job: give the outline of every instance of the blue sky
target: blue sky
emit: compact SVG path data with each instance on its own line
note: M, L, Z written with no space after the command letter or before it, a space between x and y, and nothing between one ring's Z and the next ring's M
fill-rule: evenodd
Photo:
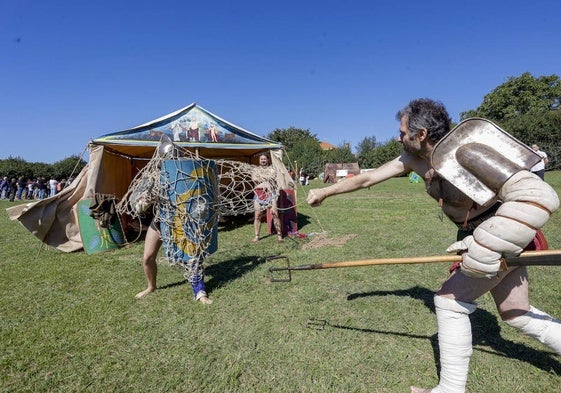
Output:
M395 113L412 98L429 97L443 101L456 122L461 112L479 107L484 96L510 77L529 72L535 76L560 74L561 50L559 31L560 1L405 1L401 0L333 1L211 1L60 1L0 0L0 158L21 157L27 161L52 163L84 150L89 140L103 134L137 126L195 102L228 121L263 136L277 128L299 127L317 135L319 139L339 146L348 141L353 149L363 138L375 136L380 143L398 135Z

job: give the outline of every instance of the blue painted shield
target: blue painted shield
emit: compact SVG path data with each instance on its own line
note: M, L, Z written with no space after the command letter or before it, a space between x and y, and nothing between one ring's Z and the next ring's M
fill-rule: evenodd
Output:
M191 264L195 260L200 261L217 250L218 242L218 213L215 208L219 195L219 190L216 165L214 161L182 158L170 160L163 160L160 179L163 187L161 198L167 203L161 203L160 210L160 227L166 256L171 263Z

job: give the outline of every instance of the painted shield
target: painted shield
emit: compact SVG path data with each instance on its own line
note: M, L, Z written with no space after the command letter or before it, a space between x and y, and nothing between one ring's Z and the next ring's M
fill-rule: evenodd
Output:
M121 223L118 217L112 222L108 228L101 227L94 218L90 217L90 206L93 199L86 199L78 201L78 208L77 212L80 232L85 252L89 255L102 252L113 250L118 248L124 244L125 240Z
M169 160L163 160L160 179L162 186L162 191L160 207L160 226L165 253L170 263L190 264L195 260L200 260L217 250L218 216L215 206L218 200L219 192L215 161L181 158Z

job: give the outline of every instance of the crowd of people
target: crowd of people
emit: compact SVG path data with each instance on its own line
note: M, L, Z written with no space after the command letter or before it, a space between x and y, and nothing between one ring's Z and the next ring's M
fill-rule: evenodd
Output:
M71 183L73 178L57 180L55 177L50 177L46 178L41 176L34 179L30 179L23 176L9 178L8 176L3 176L0 182L0 198L3 200L15 201L16 200L40 200L54 196L61 191Z

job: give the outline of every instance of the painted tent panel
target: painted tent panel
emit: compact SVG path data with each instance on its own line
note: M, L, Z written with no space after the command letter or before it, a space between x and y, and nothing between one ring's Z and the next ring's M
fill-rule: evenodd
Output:
M178 146L191 147L238 149L257 148L280 148L281 146L275 142L254 134L223 119L195 104L193 104L168 115L137 127L123 131L104 135L94 140L94 143L104 144L153 146L157 145L163 135L168 135Z

